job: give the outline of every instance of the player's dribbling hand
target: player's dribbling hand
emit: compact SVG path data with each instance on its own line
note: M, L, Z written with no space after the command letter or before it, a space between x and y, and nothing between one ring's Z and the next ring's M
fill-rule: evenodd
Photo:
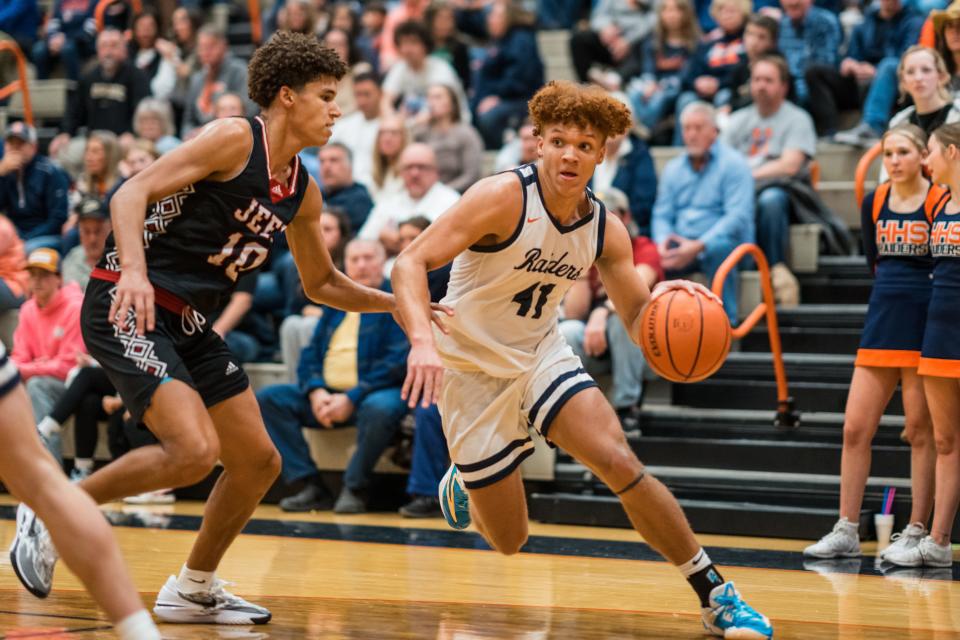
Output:
M116 288L116 294L111 305L108 318L110 322L118 326L121 330L125 328L127 316L130 310L134 311L135 316L136 332L138 336L144 336L146 331L153 331L155 327L154 289L144 273L133 270L124 270L121 275Z
M723 303L721 299L707 287L689 280L671 280L658 283L654 288L651 294L651 301L659 297L672 290L682 289L694 296L698 292L722 305Z
M407 374L402 389L401 396L411 409L417 406L418 401L421 401L421 407L426 408L438 401L443 375L443 366L435 347L431 345L412 346L408 358Z

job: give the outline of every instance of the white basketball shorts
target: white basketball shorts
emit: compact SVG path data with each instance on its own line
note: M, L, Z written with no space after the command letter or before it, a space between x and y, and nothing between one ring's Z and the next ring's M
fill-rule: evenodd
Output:
M578 392L597 385L569 346L561 339L552 342L550 347L532 370L515 378L497 378L482 372L469 372L446 369L439 404L444 429L452 461L456 464L467 488L482 488L506 477L534 452L534 445L528 429L532 427L547 439L551 424L564 404Z

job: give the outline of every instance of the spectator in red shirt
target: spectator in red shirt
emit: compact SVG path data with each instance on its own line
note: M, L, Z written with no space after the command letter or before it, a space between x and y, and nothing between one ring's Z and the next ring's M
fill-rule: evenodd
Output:
M59 254L52 249L42 248L33 251L27 259L30 297L20 308L20 321L14 334L14 346L10 357L16 364L25 383L36 416L46 416L64 391L67 374L78 364L78 356L86 352L80 330L80 310L83 294L75 283L64 286L61 279Z
M574 284L567 294L562 304L565 319L560 326L561 332L592 376L611 374L613 381L612 403L626 432L639 435L639 417L642 394L644 359L641 349L630 339L628 331L616 314L601 284L596 268L592 268L586 277ZM596 196L607 205L607 213L617 216L631 232L635 267L650 289L664 277L657 247L648 237L635 235L630 213L630 204L625 194L618 189L611 187Z

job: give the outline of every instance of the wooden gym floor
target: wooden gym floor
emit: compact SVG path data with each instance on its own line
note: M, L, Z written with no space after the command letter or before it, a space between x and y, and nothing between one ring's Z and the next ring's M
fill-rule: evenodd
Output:
M544 640L550 638L585 640L640 638L703 638L695 596L675 570L659 559L629 531L531 524L531 540L523 553L509 559L490 552L474 533L451 532L441 521L410 521L386 513L347 517L324 514L289 516L272 507L262 507L228 554L218 575L235 583L234 591L272 609L274 621L261 627L164 626L162 632L167 639L317 639ZM774 620L777 639L960 639L960 573L940 570L882 575L871 557L804 567L801 541L701 536L712 557L747 596L750 603ZM4 553L15 530L10 498L0 501L0 637L72 640L111 638L109 624L64 565L58 566L53 594L43 602L21 590ZM193 539L203 505L185 502L175 506L132 509L113 504L105 508L144 599L149 605L168 574L178 571Z

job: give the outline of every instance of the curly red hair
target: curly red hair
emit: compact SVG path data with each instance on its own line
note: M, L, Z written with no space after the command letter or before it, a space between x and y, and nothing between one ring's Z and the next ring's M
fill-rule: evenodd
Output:
M585 86L566 81L551 81L537 92L528 104L530 116L535 128L535 135L541 135L547 126L551 124L573 125L582 128L590 127L605 139L625 133L633 126L631 111L620 101L613 97L605 90L597 86Z

